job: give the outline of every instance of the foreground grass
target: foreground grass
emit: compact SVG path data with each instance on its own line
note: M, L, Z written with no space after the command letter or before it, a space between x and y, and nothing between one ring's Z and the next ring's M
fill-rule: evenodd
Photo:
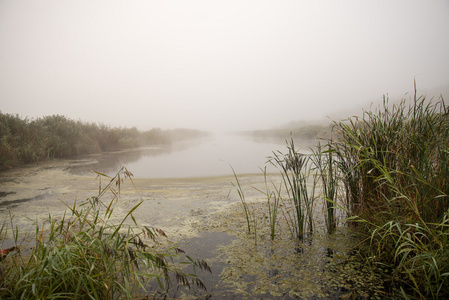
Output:
M435 104L416 95L409 106L404 101L392 108L388 108L388 101L376 112L368 112L360 119L354 119L338 123L336 127L341 137L333 146L339 158L338 163L343 175L342 180L345 186L353 218L368 235L363 254L373 267L381 267L390 269L393 281L400 282L399 290L402 296L439 299L449 297L449 224L448 220L449 196L449 146L447 133L449 132L449 111L441 98Z
M47 224L37 224L31 250L23 246L19 230L12 223L8 233L6 225L2 226L0 235L11 235L15 243L15 249L6 256L2 256L1 268L0 299L127 299L163 297L173 285L179 284L192 288L206 288L196 273L196 269L211 270L205 261L193 259L178 248L172 246L164 247L159 241L166 236L161 229L138 226L132 213L139 208L140 202L135 206L121 219L115 216L114 209L119 200L120 186L124 179L130 179L132 174L123 167L113 179L99 172L98 175L109 179L107 186L99 191L98 195L88 199L79 205L75 204L60 219L49 215ZM187 274L183 271L186 265L193 267L194 272ZM113 197L110 201L105 201L107 192Z

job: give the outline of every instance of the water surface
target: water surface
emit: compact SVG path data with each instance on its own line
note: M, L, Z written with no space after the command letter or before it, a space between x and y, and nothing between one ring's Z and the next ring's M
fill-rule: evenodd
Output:
M114 173L123 165L138 178L176 178L232 175L231 165L237 174L249 174L260 173L260 169L266 166L268 171L276 170L267 163L267 157L272 155L274 151L285 149L285 144L281 141L257 140L235 135L217 135L209 138L175 143L168 146L159 146L142 148L87 157L73 161L69 171L75 174L85 174L93 170L105 173ZM304 153L309 151L304 147Z

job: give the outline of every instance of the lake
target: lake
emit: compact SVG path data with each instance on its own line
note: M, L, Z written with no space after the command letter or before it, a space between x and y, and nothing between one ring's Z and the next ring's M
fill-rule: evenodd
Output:
M136 178L176 178L232 175L231 165L237 174L248 174L261 173L261 168L267 167L267 172L275 170L270 164L266 164L268 156L272 156L274 151L280 150L286 152L285 142L281 140L257 140L242 136L224 134L196 140L177 142L172 145L141 148L127 151L114 152L74 159L68 170L72 173L80 175L88 173L93 170L108 174L117 172L123 164ZM304 148L304 153L310 152L308 146ZM304 145L311 144L305 140ZM301 147L299 141L296 146Z

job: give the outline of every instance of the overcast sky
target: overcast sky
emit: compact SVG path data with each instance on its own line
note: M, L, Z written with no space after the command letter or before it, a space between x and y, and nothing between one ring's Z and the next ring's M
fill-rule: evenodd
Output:
M320 119L335 112L380 99L383 94L400 95L413 90L413 79L421 89L438 87L449 83L449 1L396 0L377 1L307 1L225 0L133 1L1 0L0 5L0 111L33 118L57 113L78 120L102 123L113 126L135 126L142 130L158 127L165 129L182 127L221 131L243 129L269 128L296 120Z

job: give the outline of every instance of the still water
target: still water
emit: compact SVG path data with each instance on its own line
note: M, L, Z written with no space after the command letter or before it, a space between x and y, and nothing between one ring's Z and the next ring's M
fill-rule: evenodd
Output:
M267 157L272 156L274 151L286 151L285 142L281 140L273 141L259 140L233 135L217 135L208 138L197 140L174 143L174 145L142 148L131 151L108 153L79 160L74 160L68 171L75 174L84 174L93 170L109 174L117 172L123 164L136 178L178 178L232 175L231 165L237 174L250 174L259 173L266 166L268 172L276 170L267 163ZM308 148L304 147L304 153L308 153Z

